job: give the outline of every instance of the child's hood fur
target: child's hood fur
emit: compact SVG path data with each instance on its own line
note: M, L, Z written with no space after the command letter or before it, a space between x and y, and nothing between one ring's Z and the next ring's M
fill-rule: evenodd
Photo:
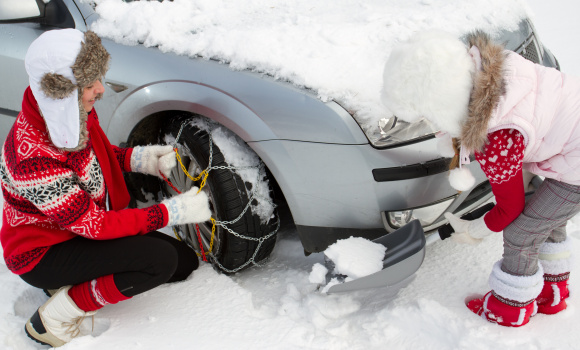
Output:
M505 54L504 47L495 43L485 34L481 32L477 32L469 37L469 42L470 46L475 46L479 49L481 56L482 69L475 73L473 88L469 104L469 114L462 126L460 139L463 146L470 151L481 151L487 142L488 125L501 96L505 93L505 89L503 75L503 68L505 60Z

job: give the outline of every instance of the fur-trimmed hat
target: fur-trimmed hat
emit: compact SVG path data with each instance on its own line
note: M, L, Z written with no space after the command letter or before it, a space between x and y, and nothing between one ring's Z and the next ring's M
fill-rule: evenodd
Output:
M460 137L461 127L468 115L468 108L473 82L473 76L475 69L474 63L465 44L459 39L446 32L434 30L417 33L407 41L396 47L392 51L384 69L383 81L382 100L386 107L399 118L408 122L414 122L424 117L431 122L442 131L447 133L454 137Z
M32 92L38 103L41 114L45 120L50 137L55 146L69 151L78 150L84 148L88 135L86 128L87 113L82 106L81 100L83 88L102 78L107 71L110 55L102 45L99 37L91 31L84 33L76 29L49 30L40 36L30 45L25 58L25 67L29 77L29 81Z

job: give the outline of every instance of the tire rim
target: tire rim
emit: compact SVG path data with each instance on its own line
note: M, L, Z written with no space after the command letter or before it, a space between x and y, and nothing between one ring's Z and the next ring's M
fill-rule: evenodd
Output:
M203 245L203 251L208 255L210 245L213 225L211 220L203 223L195 224L178 225L176 229L178 231L180 238L184 240L200 255L201 252L196 226L199 226L200 235ZM176 188L183 193L195 186L199 187L202 180L194 182L189 178L181 168L180 164L178 164L171 172L169 179ZM189 174L195 177L203 170L195 160L194 158L186 148L179 144L177 144L178 150L182 162ZM207 181L202 189L207 195L209 199L211 213L212 218L217 220L213 197ZM220 243L217 233L220 227L216 227L216 231L213 242L212 253L218 252ZM165 184L166 192L172 197L179 194L171 186Z

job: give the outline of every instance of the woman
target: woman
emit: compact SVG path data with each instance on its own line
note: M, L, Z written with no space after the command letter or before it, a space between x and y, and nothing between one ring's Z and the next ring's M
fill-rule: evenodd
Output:
M156 231L164 226L207 221L211 215L207 196L195 189L144 209L126 209L130 199L121 171L134 171L157 176L161 173L167 176L176 163L171 146L158 145L130 148L121 148L111 145L101 128L93 104L105 92L101 80L108 69L109 55L96 34L70 29L45 32L31 44L25 58L25 64L30 83L24 94L22 108L4 144L0 161L0 178L4 199L3 218L0 236L7 268L35 287L57 291L27 322L25 330L33 340L55 347L63 345L79 334L80 320L108 304L114 304L167 282L184 280L199 266L195 252L183 243Z
M392 51L384 72L383 102L399 118L411 122L425 117L448 136L440 138L445 156L452 156L459 167L450 172L449 180L453 187L462 191L470 189L474 184L473 177L464 165L469 163L469 156L472 152L491 183L497 205L482 218L470 222L462 220L449 213L445 214L455 230L455 237L463 242L477 243L490 234L503 231L504 247L503 258L494 265L489 280L491 291L483 297L467 302L468 309L501 326L523 326L536 312L552 314L565 310L570 269L571 242L566 237L566 221L580 211L580 98L580 80L561 73L554 69L535 64L493 42L484 33L476 33L469 38L469 45L446 33L433 31L418 34ZM547 178L527 204L524 199L522 169Z

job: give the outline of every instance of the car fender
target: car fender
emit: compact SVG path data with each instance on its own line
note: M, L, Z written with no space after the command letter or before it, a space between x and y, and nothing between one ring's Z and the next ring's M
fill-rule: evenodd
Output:
M106 129L109 138L113 144L119 144L127 140L133 128L143 119L155 113L173 110L199 114L216 121L230 130L246 141L275 139L276 136L264 121L247 106L240 101L225 93L209 86L189 81L162 81L139 87L126 96L113 112Z

